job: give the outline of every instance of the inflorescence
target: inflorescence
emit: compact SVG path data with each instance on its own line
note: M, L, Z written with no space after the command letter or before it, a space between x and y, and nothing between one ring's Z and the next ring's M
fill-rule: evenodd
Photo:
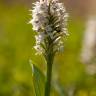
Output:
M33 30L36 31L36 37L35 35L36 41L36 45L34 47L39 54L45 53L51 49L53 50L53 53L55 53L59 51L63 51L63 46L64 48L62 38L63 37L67 35L68 35L67 26L68 12L67 14L63 4L61 2L60 4L58 0L50 0L52 1L46 0L40 0L33 4L35 5L34 6L32 10L31 9L32 13L32 20L30 22L33 26Z

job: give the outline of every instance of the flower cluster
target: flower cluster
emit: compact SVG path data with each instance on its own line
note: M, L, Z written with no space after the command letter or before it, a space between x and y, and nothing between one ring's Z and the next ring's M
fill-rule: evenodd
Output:
M36 31L37 35L35 36L36 40L36 46L34 47L37 51L37 52L41 54L41 53L45 53L46 49L48 49L52 47L53 47L53 50L54 52L63 51L63 46L62 37L66 35L68 35L67 29L66 25L67 27L67 23L68 15L66 12L65 8L64 8L62 3L58 3L60 2L57 0L39 0L41 1L36 1L38 2L34 3L34 7L32 11L31 9L32 13L32 20L30 22L33 26L33 30Z

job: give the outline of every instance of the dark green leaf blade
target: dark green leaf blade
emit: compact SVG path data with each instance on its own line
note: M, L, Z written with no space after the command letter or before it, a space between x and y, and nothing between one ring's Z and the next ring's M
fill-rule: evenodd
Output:
M36 65L36 64L31 63L32 69L32 75L33 83L35 94L35 96L44 96L44 89L45 81L45 77L43 73L41 71Z

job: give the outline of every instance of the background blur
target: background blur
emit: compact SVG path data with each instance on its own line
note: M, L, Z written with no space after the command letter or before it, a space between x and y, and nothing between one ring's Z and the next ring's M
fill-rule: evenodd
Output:
M33 0L0 0L0 96L35 96L33 92L32 81L32 72L31 67L29 63L30 58L37 63L39 68L43 69L45 68L44 63L42 56L37 56L36 57L35 52L32 48L35 43L34 34L36 33L32 31L32 25L28 24L31 18L29 10L32 8L32 4ZM66 91L69 95L67 96L96 96L96 75L94 74L89 75L87 71L86 73L86 64L82 63L81 62L80 56L83 44L84 33L86 29L86 23L88 19L91 15L95 17L96 9L96 1L94 0L61 0L63 1L70 16L69 19L68 24L68 28L70 35L65 41L65 46L64 53L62 54L57 54L56 59L55 57L54 68L53 77L59 78L58 79ZM96 71L92 66L91 70L88 66L89 70L89 72L94 69ZM60 96L55 94L54 94L53 96Z

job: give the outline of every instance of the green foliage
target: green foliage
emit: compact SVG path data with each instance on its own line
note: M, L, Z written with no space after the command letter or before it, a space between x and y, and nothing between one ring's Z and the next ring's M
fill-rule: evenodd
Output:
M28 14L29 14L28 10L31 9L31 6L28 7L27 5L20 4L19 0L16 4L10 4L8 3L15 0L3 0L4 2L6 1L6 3L1 3L0 1L0 96L34 96L33 94L32 73L31 68L29 62L29 58L32 57L32 60L37 62L39 67L39 68L43 70L45 69L44 64L45 63L40 56L35 56L35 53L33 49L32 51L32 47L34 44L34 33L32 30L32 26L27 24L30 20L28 19L31 18ZM86 76L86 74L84 72L84 65L79 62L79 58L80 54L82 40L84 28L84 23L82 20L74 19L71 18L68 25L69 26L68 30L69 28L70 35L66 41L65 45L64 54L57 54L54 65L57 66L58 69L55 71L58 72L52 76L57 75L62 86L66 89L66 87L74 86L77 89L76 96L87 96L89 95L86 95L87 92L91 92L89 96L96 96L96 77ZM54 92L54 95L52 96L61 96Z
M35 64L31 64L32 66L32 73L33 85L35 93L35 96L44 96L44 92L45 80L45 76L44 75L38 68Z
M36 63L35 65L32 61L32 64L30 61L32 68L32 77L34 92L35 96L44 96L44 92L45 88L44 90L45 86L45 77L43 73L44 72L40 72L42 71L36 66ZM59 96L66 96L65 93L63 86L58 82L54 80L52 82L52 86L53 90L59 94Z
M67 96L67 94L64 89L64 87L59 83L61 82L53 81L52 83L53 89L57 92L59 96Z

